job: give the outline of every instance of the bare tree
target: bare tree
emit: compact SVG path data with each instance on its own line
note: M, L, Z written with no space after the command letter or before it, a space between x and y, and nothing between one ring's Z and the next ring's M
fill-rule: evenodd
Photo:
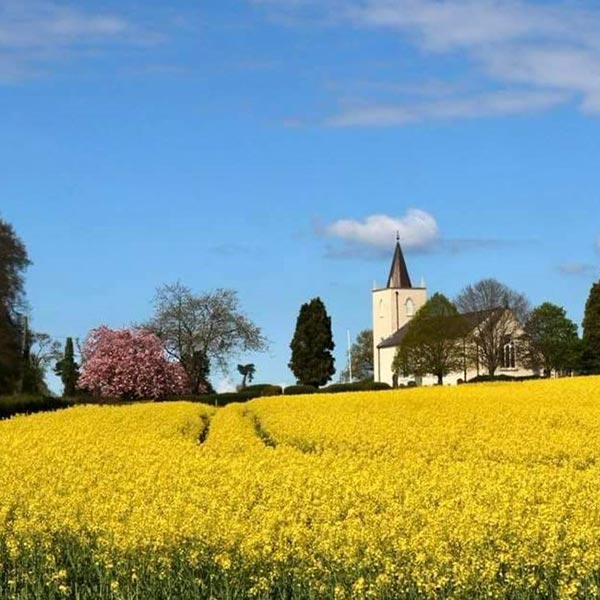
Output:
M370 329L365 329L358 333L355 340L350 349L350 354L353 378L359 381L364 380L372 380L374 372L373 359L373 331ZM348 365L340 374L339 378L340 382L350 382L350 370Z
M187 373L195 393L200 392L208 381L204 382L197 371L202 362L209 361L223 372L227 372L230 361L242 352L267 350L268 344L260 329L242 312L236 291L229 289L218 289L214 291L196 295L181 282L159 287L154 298L154 315L145 327L156 333L163 341L170 356L179 361ZM204 364L202 368L207 376L209 365Z
M460 312L466 315L476 315L480 317L472 320L475 324L471 337L474 343L474 360L482 361L491 377L502 363L505 344L517 336L527 318L530 308L526 297L494 279L484 279L472 285L466 286L456 298L455 303Z

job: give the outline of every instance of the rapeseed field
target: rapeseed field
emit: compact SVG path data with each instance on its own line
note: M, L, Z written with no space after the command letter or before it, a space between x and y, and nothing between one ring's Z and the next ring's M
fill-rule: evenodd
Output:
M600 377L547 381L328 395L267 398L215 409L192 403L150 403L120 407L84 406L0 422L0 598L152 599L157 598L257 599L576 598L600 598Z

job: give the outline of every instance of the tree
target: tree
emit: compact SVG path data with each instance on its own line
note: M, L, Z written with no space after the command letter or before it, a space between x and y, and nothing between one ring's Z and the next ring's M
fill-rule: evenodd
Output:
M79 366L75 360L74 355L73 339L69 336L66 340L63 356L56 362L54 370L56 375L60 376L64 388L63 395L66 397L72 397L76 395L77 385L79 377Z
M0 219L0 393L12 393L17 389L19 380L23 375L24 332L22 315L26 309L24 286L24 271L31 264L25 246L11 225Z
M187 393L189 389L187 375L181 366L168 360L161 340L151 332L139 329L130 329L112 330L104 325L91 331L84 344L82 373L78 383L79 387L101 397L116 397L129 400L139 399L160 398L170 395Z
M438 384L443 385L443 377L449 373L463 369L465 360L463 339L466 334L465 322L453 304L442 294L436 293L421 307L413 319L409 322L406 334L397 350L392 367L394 372L402 373L406 376L414 374L420 376L431 374L437 377Z
M353 379L359 380L372 380L374 375L373 352L373 331L370 329L366 329L358 333L358 334L350 349L350 355ZM350 370L347 368L340 373L340 382L350 382Z
M291 359L288 366L292 371L300 384L318 387L328 382L335 372L333 352L334 346L331 328L331 319L328 315L324 304L321 299L317 297L302 305L297 320L295 332L290 345L292 352Z
M229 362L239 353L249 351L265 351L268 347L267 341L260 329L241 311L236 291L229 289L221 289L198 295L192 293L190 289L179 283L159 287L154 298L154 315L145 327L157 334L163 341L168 354L180 363L187 374L192 386L192 393L197 394L202 386L206 387L210 364L214 364L223 372L227 373Z
M529 311L529 304L526 297L494 279L484 279L472 285L466 286L459 294L456 299L455 304L459 311L464 314L478 313L481 318L476 319L474 328L471 335L475 350L472 359L477 361L481 360L486 367L489 375L493 376L498 368L502 363L505 342L518 334L522 324L526 321Z
M237 365L237 369L239 373L244 377L241 384L242 389L246 387L246 381L252 381L256 370L254 364L250 363L245 365L239 364Z
M535 371L542 370L547 377L553 371L564 372L572 370L577 367L580 344L576 324L566 317L566 313L563 308L549 302L545 302L533 310L526 321L524 328L525 343L524 364Z
M586 302L583 323L583 353L582 364L584 373L589 374L600 374L600 281L593 284Z
M58 341L52 339L48 334L39 332L33 332L27 329L25 333L25 348L23 356L23 363L22 392L32 394L40 394L47 395L50 393L45 380L46 371L56 360L60 352L60 346Z

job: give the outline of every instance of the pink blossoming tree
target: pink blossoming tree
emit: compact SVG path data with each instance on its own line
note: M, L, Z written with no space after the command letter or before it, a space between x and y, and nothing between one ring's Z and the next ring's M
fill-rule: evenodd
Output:
M82 350L84 360L81 375L78 382L79 387L101 397L116 397L131 400L138 399L163 398L168 395L189 393L189 388L187 375L181 366L168 360L161 340L154 334L148 331L139 329L128 329L112 330L104 325L91 331L86 340Z

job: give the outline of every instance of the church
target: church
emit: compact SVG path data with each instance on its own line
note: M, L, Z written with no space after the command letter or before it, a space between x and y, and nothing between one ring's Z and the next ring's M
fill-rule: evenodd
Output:
M406 264L398 236L386 287L382 288L375 287L372 291L373 353L374 381L387 383L391 385L435 385L438 379L433 375L404 377L400 374L396 378L392 366L396 351L407 331L411 320L417 312L427 301L427 290L423 282L419 287L413 286ZM502 350L502 363L495 375L508 375L514 377L530 376L535 373L519 364L518 338L522 331L520 324L515 320L515 326L511 336L505 340ZM448 374L444 378L444 384L455 384L470 380L474 377L487 374L486 370L479 360L468 361L466 352L462 371ZM489 313L480 312L463 315L472 333L484 319L489 318ZM467 346L473 343L466 334L465 342Z

